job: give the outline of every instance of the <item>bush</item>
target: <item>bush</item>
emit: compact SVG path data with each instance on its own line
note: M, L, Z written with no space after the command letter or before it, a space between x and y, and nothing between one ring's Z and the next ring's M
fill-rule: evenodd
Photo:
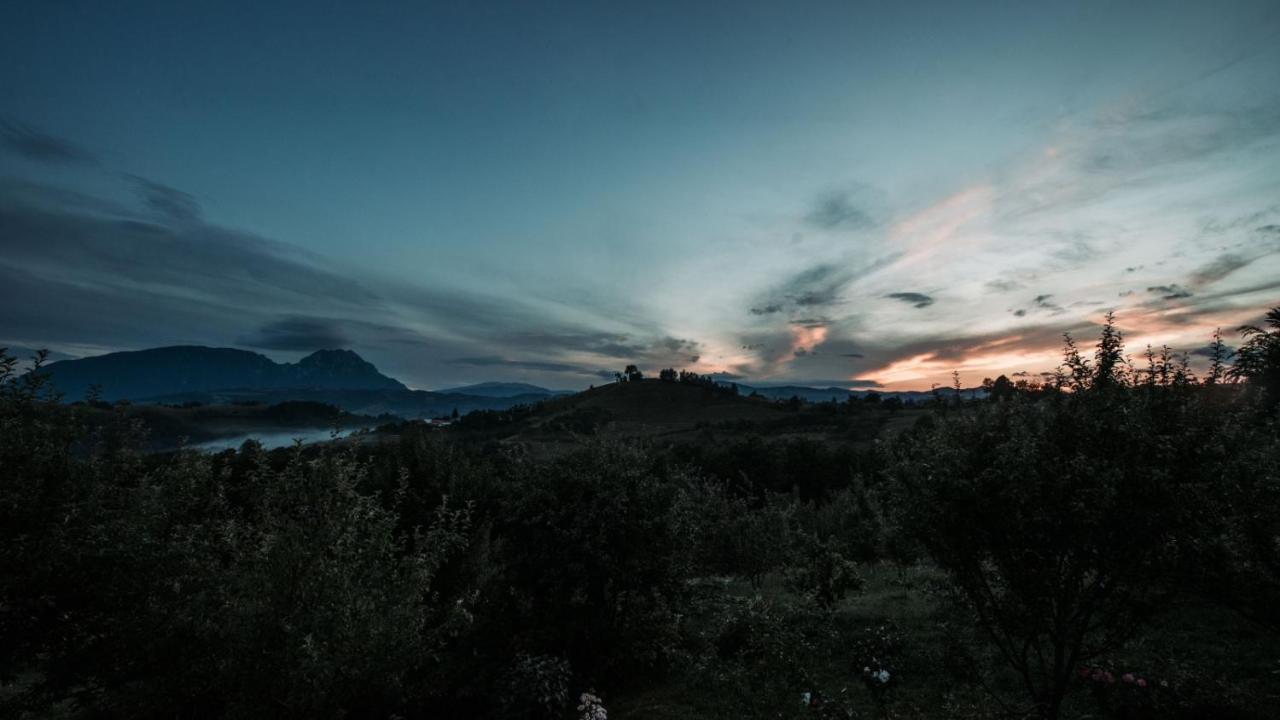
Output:
M679 533L673 510L677 492L675 483L659 475L648 455L620 445L598 444L543 463L518 463L510 472L501 509L493 521L501 570L489 597L495 604L489 621L522 652L566 657L578 672L606 680L642 677L664 667L674 650L679 603L686 590L688 572L687 547Z
M949 576L954 588L1044 717L1057 717L1063 697L1074 685L1077 666L1123 644L1160 608L1172 585L1189 514L1214 466L1197 446L1196 408L1174 407L1120 387L1064 395L1045 402L1014 401L990 405L944 419L899 446L893 474L902 483L898 504L902 524Z

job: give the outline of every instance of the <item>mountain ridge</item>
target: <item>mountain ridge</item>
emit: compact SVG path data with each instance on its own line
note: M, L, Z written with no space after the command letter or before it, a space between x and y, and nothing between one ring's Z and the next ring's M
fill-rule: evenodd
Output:
M278 363L259 353L232 348L191 345L179 345L140 350L115 352L97 356L53 362L43 368L53 386L68 400L81 399L96 385L103 400L139 400L155 396L217 391L233 388L249 390L338 389L347 390L409 390L404 384L383 374L352 350L319 350L294 363Z

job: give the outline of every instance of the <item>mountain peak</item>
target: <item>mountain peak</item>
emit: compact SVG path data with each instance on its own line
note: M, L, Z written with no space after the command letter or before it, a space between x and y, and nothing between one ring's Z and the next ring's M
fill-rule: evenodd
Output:
M322 349L315 351L299 360L298 366L329 365L341 364L346 365L372 365L355 352L347 349Z
M353 351L337 349L314 352L296 363L276 363L261 354L243 350L194 346L177 346L130 352L122 352L52 363L45 367L55 386L68 399L80 399L91 385L101 386L104 399L138 399L178 393L238 389L274 390L289 389L372 390L406 390L402 383L384 375Z

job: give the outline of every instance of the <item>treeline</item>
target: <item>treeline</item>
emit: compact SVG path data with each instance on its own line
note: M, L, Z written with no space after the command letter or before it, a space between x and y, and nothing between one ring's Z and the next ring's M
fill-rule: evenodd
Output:
M253 443L219 454L144 454L144 428L121 413L115 423L86 425L83 408L59 403L36 372L19 376L10 357L0 367L0 707L12 715L120 717L579 717L603 702L616 716L654 687L680 687L700 717L1142 717L1265 716L1278 691L1268 668L1249 667L1241 649L1186 648L1200 664L1237 662L1236 673L1183 672L1183 660L1142 654L1153 633L1192 603L1204 623L1249 623L1268 648L1280 641L1280 424L1277 418L1280 310L1270 330L1255 329L1214 384L1135 368L1110 321L1091 358L1068 341L1061 384L926 415L914 429L866 448L747 435L729 443L652 448L602 442L551 457L532 457L518 446L457 444L444 434L408 424L388 443L266 451ZM906 627L849 614L848 602L887 572L910 599L936 609L937 625ZM633 705L634 718L662 715Z

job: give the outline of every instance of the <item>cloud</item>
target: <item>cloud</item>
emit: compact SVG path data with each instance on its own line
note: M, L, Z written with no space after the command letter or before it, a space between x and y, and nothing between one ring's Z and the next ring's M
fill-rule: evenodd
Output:
M0 181L0 303L4 333L16 340L60 346L91 346L109 350L180 344L240 345L287 352L345 345L357 350L390 374L427 387L448 380L476 380L458 369L486 367L533 373L580 373L584 385L599 367L634 361L647 367L696 365L706 353L700 341L668 334L650 323L639 327L611 316L598 328L586 320L570 319L518 297L497 296L440 284L418 285L334 267L323 258L284 243L206 222L187 195L156 182L127 178L152 210L151 216L102 200L53 187L15 181ZM448 362L449 357L480 359L469 365ZM480 365L494 359L511 361L504 365Z
M1147 292L1160 295L1162 300L1174 300L1192 297L1194 294L1177 284L1170 284L1147 287Z
M1199 357L1212 358L1214 353L1214 347L1211 345L1206 345L1194 349L1190 351L1190 355ZM1224 359L1231 357L1235 350L1235 347L1224 345Z
M1229 109L1218 107L1213 109L1171 105L1122 115L1105 116L1094 123L1092 143L1080 153L1080 167L1087 172L1126 175L1149 172L1164 167L1203 160L1222 153L1247 147L1280 133L1280 103L1270 100L1253 106Z
M342 330L341 323L335 319L297 316L291 316L270 322L263 326L253 335L239 339L238 344L249 347L287 351L308 351L343 348L348 346L350 341Z
M770 304L763 307L754 307L749 310L751 314L760 316L776 314L783 311L783 307L778 304Z
M126 175L134 185L144 203L151 209L162 217L179 222L192 222L200 220L202 213L201 207L192 195L160 183L135 175Z
M814 208L805 216L806 224L825 230L848 229L852 230L868 228L876 225L875 220L864 210L856 205L848 192L831 192L821 197Z
M884 386L873 379L862 378L850 379L826 379L818 377L783 380L753 381L749 378L743 383L750 387L763 389L792 386L807 387L821 389L832 387L855 388L878 388Z
M985 283L985 287L989 290L995 292L1006 292L1021 289L1025 286L1015 280L1001 279L997 279Z
M744 379L743 376L735 373L727 372L713 372L706 375L717 381L736 381Z
M825 318L797 318L789 321L789 324L810 328L824 327L830 324L831 321Z
M497 356L483 356L481 357L472 357L456 358L448 361L453 364L464 366L490 368L495 367L561 373L571 373L597 376L609 378L613 377L612 371L594 370L567 363L530 360L512 360Z
M383 300L366 286L326 268L296 248L250 234L207 224L177 225L99 214L96 207L82 208L65 206L63 197L53 193L42 206L25 203L19 198L0 193L0 234L7 242L3 262L52 283L67 282L86 290L112 295L155 295L172 297L177 303L198 302L250 309L257 314L263 307L304 309L313 302L366 310L384 306Z
M0 143L11 152L29 160L53 164L92 165L97 163L96 157L72 142L40 131L30 126L6 119L0 119Z
M935 299L929 295L913 292L897 292L886 295L887 298L898 300L912 305L916 308L924 308L934 304Z
M786 286L785 296L798 306L805 307L817 307L831 305L840 301L840 293L852 279L852 273L845 268L830 264L822 264L800 273L793 277Z
M1051 256L1067 267L1075 267L1083 265L1100 256L1101 252L1086 234L1077 232L1068 234L1060 233L1056 234L1061 242L1052 252Z
M1188 282L1197 288L1220 281L1236 271L1246 267L1262 257L1262 255L1256 255L1252 257L1246 257L1236 254L1229 253L1220 255L1212 261L1202 266L1192 273Z
M1054 296L1051 294L1042 294L1035 297L1032 301L1033 305L1038 309L1047 311L1053 314L1060 314L1066 311L1061 306L1049 300Z

